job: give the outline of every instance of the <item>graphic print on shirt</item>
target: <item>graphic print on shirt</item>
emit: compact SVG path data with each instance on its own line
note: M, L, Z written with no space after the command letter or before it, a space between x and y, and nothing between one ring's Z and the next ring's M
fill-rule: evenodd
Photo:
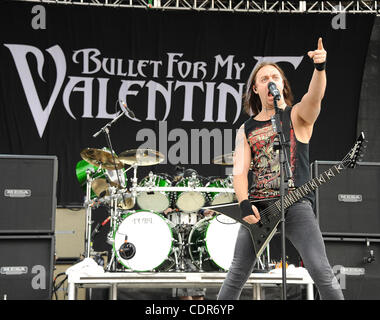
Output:
M280 166L278 153L273 149L273 145L276 135L273 130L271 123L267 123L260 128L255 129L249 133L247 139L251 149L252 155L252 161L251 170L253 174L253 183L251 196L255 198L267 198L279 196L280 180ZM292 172L294 169L295 159L291 157L291 162ZM293 151L291 154L294 155Z

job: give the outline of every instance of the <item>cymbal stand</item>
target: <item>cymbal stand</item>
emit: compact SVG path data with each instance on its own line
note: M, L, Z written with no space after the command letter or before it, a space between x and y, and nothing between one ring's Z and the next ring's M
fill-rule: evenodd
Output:
M118 225L118 221L119 217L117 209L117 204L118 200L116 188L114 187L110 187L109 189L111 194L110 211L111 218L110 221L110 229L113 235L116 231L116 229ZM114 250L110 250L112 251L112 255L110 261L109 261L107 266L106 271L115 271L115 258L116 258Z
M87 178L86 183L86 196L85 200L86 210L86 216L85 237L85 252L84 254L85 258L89 258L91 253L92 243L91 239L92 217L92 207L90 201L91 203L91 186L93 179L91 175L94 171L92 168L88 168L86 171Z
M120 173L116 166L115 153L113 149L110 135L110 131L109 129L112 125L115 122L124 115L123 111L121 114L109 122L93 135L94 139L95 138L101 133L105 134L106 141L111 154L114 166L114 168L116 172L117 180L120 187L121 185ZM125 203L125 198L123 193L122 195L123 203Z
M137 193L136 189L138 185L137 182L137 170L138 166L136 163L131 166L133 169L133 178L131 178L132 184L131 190L131 194L134 200L135 201L136 201Z

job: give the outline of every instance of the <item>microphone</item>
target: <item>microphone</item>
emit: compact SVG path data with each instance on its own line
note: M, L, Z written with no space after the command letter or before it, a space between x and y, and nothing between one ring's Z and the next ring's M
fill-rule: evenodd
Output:
M94 229L91 235L91 239L92 238L99 232L102 227L108 223L111 217L110 215L109 217L105 219L102 223L98 223Z
M103 132L107 133L108 127L110 127L110 126L124 115L126 115L133 120L141 122L141 120L137 119L134 114L127 106L122 100L117 100L119 103L122 113L120 114L111 121L108 123L97 132L94 135L93 133L93 138L96 138L99 134Z
M132 259L135 255L136 251L136 249L135 245L127 241L128 236L125 236L125 242L121 245L119 249L119 253L122 258L126 260Z
M268 88L270 93L274 98L274 100L280 100L281 96L281 95L274 82L269 82L268 84Z
M123 100L120 100L120 106L124 114L125 114L132 118L135 118L135 114L134 113L127 105Z

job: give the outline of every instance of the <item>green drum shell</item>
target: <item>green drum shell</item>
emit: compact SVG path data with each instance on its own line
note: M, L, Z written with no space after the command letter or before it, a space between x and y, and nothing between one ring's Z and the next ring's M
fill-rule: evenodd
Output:
M201 220L195 225L189 235L189 250L190 258L197 268L202 270L206 272L225 271L222 267L219 266L212 260L207 247L206 239L209 226L212 220L217 218L216 217L208 217ZM202 255L202 267L200 264L201 254L197 248L202 247L205 249Z
M223 179L215 179L206 184L206 187L215 188L226 188L225 184ZM208 195L211 200L209 201L214 200L214 198L220 193L218 192L209 192Z
M229 203L235 201L236 199L235 193L212 192L208 192L207 194L210 205L216 205L225 203ZM206 184L206 187L215 188L233 188L232 180L228 177L224 179L222 178L217 178L212 180ZM219 199L216 198L220 195Z
M96 166L91 164L84 160L81 160L77 163L76 168L76 173L77 179L83 191L86 192L87 172L86 172L89 168L94 170L94 172L98 170L100 168ZM90 174L93 179L100 178L104 177L105 171L106 170L102 169L98 172ZM97 195L91 189L91 194L90 198L92 199L97 197Z
M150 213L155 214L164 220L167 224L171 233L172 239L172 243L166 259L159 265L151 270L143 270L139 271L133 270L122 262L122 260L119 260L117 250L115 247L115 239L118 228L123 221L128 217L133 214L140 212L148 212L145 210L135 210L137 211L132 211L121 215L117 225L116 226L113 231L113 249L116 257L118 261L125 269L134 271L135 272L146 272L167 271L171 269L175 264L175 250L174 250L177 246L182 241L181 236L177 231L174 224L169 220L162 215L156 212L152 212Z

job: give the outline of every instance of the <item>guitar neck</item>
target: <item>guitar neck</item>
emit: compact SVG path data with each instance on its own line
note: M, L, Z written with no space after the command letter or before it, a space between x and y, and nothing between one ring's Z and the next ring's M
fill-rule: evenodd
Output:
M340 174L346 167L340 162L322 173L320 175L304 184L293 191L289 192L284 198L284 208L286 209L301 199L305 196L309 194L320 186L334 178L335 176ZM274 203L274 204L281 213L281 198Z

